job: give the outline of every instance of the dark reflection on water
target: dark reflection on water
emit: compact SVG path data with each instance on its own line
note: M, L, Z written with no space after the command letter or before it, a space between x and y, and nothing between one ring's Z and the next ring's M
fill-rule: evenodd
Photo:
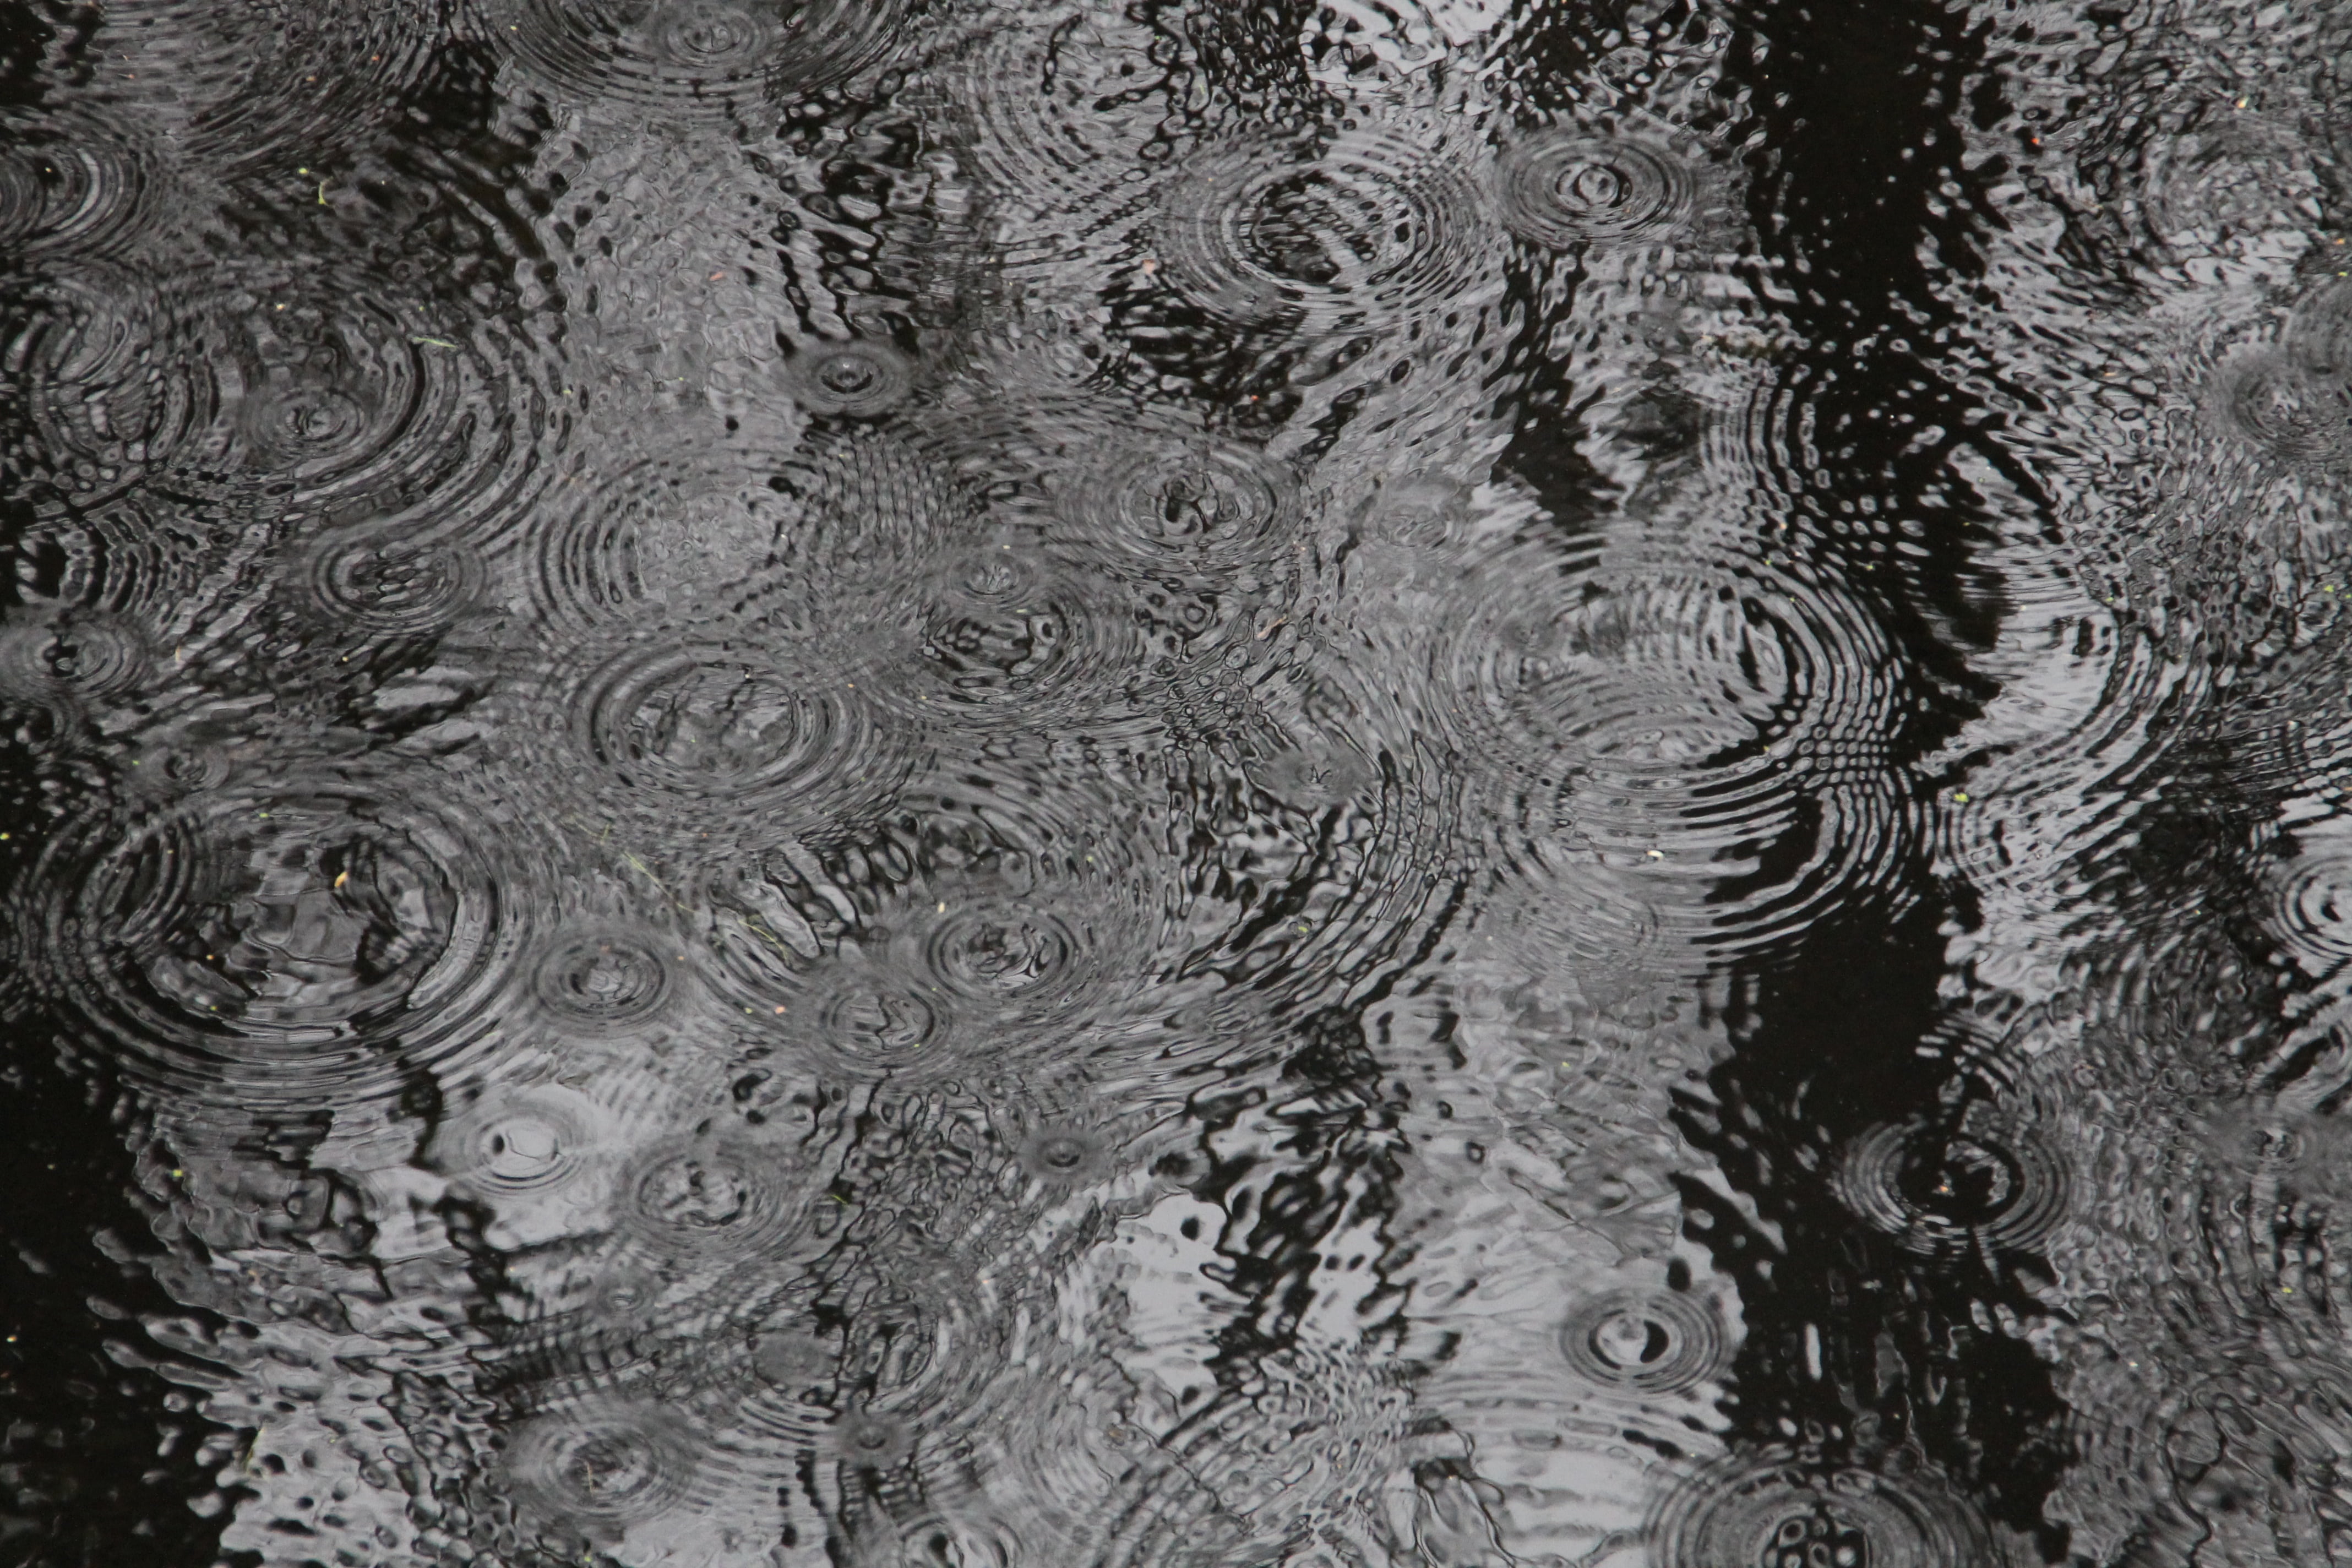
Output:
M0 1561L14 1564L1094 1564L1100 1568L1945 1568L2352 1561L2352 12L2281 5L1356 3L1270 7L656 0L276 5L0 0L0 1006L6 1017Z

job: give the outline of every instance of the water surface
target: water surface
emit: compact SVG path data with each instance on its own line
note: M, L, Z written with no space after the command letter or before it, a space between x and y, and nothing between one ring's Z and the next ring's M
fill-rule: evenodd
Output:
M2352 1561L2352 582L2343 535L2352 482L2352 11L2202 0L1633 4L895 0L0 0L0 1562L19 1568L466 1564L859 1568L2200 1568Z

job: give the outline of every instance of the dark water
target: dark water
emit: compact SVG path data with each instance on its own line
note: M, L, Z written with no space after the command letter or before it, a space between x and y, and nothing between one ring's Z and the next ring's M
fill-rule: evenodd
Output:
M816 0L0 0L0 1568L231 1564L1155 1568L2170 1568L2352 1561L2352 8L2234 1L1754 4Z

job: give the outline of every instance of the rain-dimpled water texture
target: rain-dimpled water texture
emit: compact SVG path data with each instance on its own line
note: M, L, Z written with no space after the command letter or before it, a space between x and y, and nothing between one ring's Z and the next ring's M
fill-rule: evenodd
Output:
M1262 8L1085 0L32 1L0 7L0 1559L24 1564L807 1568L2269 1568L2351 1557L2352 563L2352 17L2275 4L1403 0Z

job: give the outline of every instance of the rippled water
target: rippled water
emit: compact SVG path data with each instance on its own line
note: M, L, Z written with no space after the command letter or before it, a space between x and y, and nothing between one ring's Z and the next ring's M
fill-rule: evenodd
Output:
M2352 9L2246 1L1191 5L1050 0L0 0L0 976L7 1135L0 1140L0 1563L17 1568L593 1563L610 1568L2203 1568L2352 1561Z

